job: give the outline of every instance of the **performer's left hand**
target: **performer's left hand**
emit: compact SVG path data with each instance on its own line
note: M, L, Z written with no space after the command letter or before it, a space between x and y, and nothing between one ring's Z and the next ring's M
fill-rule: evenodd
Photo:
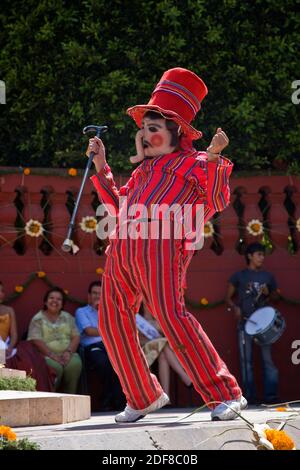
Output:
M218 128L215 135L214 135L208 148L207 149L209 159L207 160L212 161L217 160L217 159L219 155L222 151L229 143L229 139L225 132L221 129L223 128Z

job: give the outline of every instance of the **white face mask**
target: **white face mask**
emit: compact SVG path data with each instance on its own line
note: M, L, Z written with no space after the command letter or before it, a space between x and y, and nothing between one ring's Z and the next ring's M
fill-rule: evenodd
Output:
M146 157L153 157L173 152L175 148L171 146L171 142L172 136L171 132L167 129L166 125L166 121L164 118L158 119L153 119L145 117L143 120L143 134L144 153Z

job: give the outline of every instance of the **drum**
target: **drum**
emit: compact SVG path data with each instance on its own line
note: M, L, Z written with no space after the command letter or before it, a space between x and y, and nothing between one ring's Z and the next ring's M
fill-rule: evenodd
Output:
M271 344L278 340L282 334L286 327L286 323L284 319L280 313L272 307L268 306L269 307L264 307L257 310L247 319L245 326L245 332L249 335L254 337L255 341L262 345L266 345Z

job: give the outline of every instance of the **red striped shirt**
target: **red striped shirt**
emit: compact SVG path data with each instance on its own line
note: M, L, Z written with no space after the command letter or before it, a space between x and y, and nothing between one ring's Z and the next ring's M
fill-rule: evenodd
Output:
M181 206L188 204L195 206L199 204L204 204L204 223L216 212L224 210L229 203L230 197L229 179L233 166L232 162L226 158L220 156L217 163L207 161L207 153L191 150L172 153L149 159L145 159L133 172L127 184L118 190L114 181L110 167L106 164L103 170L91 177L92 181L101 201L106 205L112 205L117 213L119 209L119 196L127 196L127 209L134 204L141 204L151 209L152 205L166 204L170 206L177 204Z

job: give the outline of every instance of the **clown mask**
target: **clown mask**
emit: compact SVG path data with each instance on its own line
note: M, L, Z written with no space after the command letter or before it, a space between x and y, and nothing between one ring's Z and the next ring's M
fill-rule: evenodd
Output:
M136 143L137 155L130 158L132 163L136 163L142 161L146 157L150 157L150 158L174 152L176 145L172 145L172 133L168 128L166 119L162 118L155 119L145 116L142 122L142 128L136 133Z

